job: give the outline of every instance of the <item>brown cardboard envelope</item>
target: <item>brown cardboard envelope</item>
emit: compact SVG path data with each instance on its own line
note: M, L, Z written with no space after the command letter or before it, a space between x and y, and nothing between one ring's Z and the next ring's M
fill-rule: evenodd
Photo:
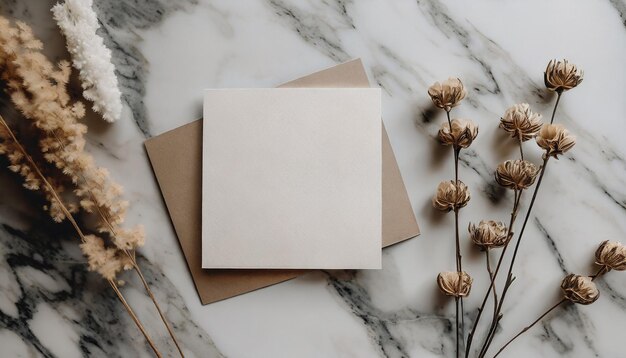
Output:
M294 278L309 271L305 270L213 269L202 269L201 231L202 163L202 120L198 120L147 140L145 144L146 150L173 224L202 304L206 304L232 297ZM383 126L382 138L382 246L386 247L419 235L419 229L391 146L386 131ZM278 87L368 87L369 83L362 62L357 59L321 71L284 84Z

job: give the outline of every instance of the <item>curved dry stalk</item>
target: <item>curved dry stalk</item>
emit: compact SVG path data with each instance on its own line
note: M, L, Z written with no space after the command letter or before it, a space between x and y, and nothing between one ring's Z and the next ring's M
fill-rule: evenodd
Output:
M124 297L116 283L111 280L107 280L115 292L118 298L123 305L127 311L146 339L148 343L153 350L156 356L160 358L162 357L161 353L159 352L154 343L149 337L144 327Z
M143 286L151 300L175 345L181 357L185 357L180 345L169 322L166 318L153 292L149 286L136 260L135 252L124 249L120 249L131 261L133 268L138 275ZM117 235L116 231L111 223L109 217L102 210L95 196L91 190L87 190L90 198L95 204L96 209L103 222L108 226L111 233L115 238ZM65 146L55 131L49 131L54 137L63 150L65 150ZM88 182L82 172L77 173L83 182Z
M469 357L471 345L475 336L478 325L489 297L490 292L494 289L496 278L502 263L505 254L510 242L510 240L503 248L499 258L491 281L487 291L486 292L473 325L472 330L468 337L468 343L466 347L465 358ZM512 212L511 212L509 224L507 228L507 234L508 236L512 235L512 229L518 213L520 200L521 200L522 191L514 190L514 200Z
M0 116L0 122L7 131L11 139L20 151L31 167L40 178L49 192L58 203L64 214L79 236L81 242L86 242L85 235L72 214L63 202L58 194L52 185L41 171L39 167L18 140L2 116ZM116 294L139 329L157 357L163 357L146 331L145 328L132 309L115 283L110 280L107 280L116 293Z
M517 338L534 326L534 325L540 321L547 315L555 309L562 304L568 300L565 298L563 298L537 318L534 322L527 326L512 338L502 347L500 349L494 356L494 358L498 356L503 350Z
M455 300L456 310L456 355L459 356L460 350L460 342L459 335L463 341L464 339L464 315L463 298L458 296ZM459 208L455 207L454 209L455 223L455 243L456 265L457 272L462 272L462 257L460 249L459 220ZM455 185L458 187L458 181L459 183L458 174L459 156L461 148L455 144L453 145L454 159ZM451 134L452 132L452 125L450 115L450 111L446 111L446 114ZM459 313L461 317L461 324L459 329ZM459 279L459 285L462 283Z
M553 306L537 318L534 322L527 326L523 329L506 343L502 346L494 356L494 358L498 356L502 351L516 339L531 328L553 310L568 299L564 298ZM592 281L593 281L598 277L607 272L607 266L602 266L596 273L590 276Z

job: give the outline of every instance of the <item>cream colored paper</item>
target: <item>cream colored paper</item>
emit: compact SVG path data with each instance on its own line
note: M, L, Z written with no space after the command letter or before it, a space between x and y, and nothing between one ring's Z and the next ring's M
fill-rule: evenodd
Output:
M362 269L376 269L381 267L381 216L382 212L381 175L381 106L379 89L366 88L302 89L248 89L206 90L204 100L203 147L202 268Z
M208 304L288 280L311 271L305 270L248 269L201 269L201 196L202 120L196 120L187 124L149 139L145 143L145 147L182 250L202 304ZM383 175L382 179L383 211L382 223L383 247L396 244L419 234L419 229L388 137L383 124L382 135ZM308 75L283 84L279 87L368 87L368 80L362 62L356 59Z

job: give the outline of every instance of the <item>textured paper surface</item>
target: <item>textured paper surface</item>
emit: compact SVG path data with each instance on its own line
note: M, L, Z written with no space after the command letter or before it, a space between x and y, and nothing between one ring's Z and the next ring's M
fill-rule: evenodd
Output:
M310 271L306 270L260 270L246 269L242 270L208 269L201 269L201 184L202 120L197 120L147 140L145 146L180 244L202 304L206 304L222 300L291 279ZM419 235L419 229L413 212L386 132L383 127L382 136L382 151L383 171L382 175L383 215L382 220L383 248ZM281 85L282 87L369 87L367 76L360 60L353 60L348 62L323 70Z
M381 267L381 218L382 212L381 175L381 111L380 88L268 88L262 89L206 89L204 99L203 145L202 268L356 269L377 269Z

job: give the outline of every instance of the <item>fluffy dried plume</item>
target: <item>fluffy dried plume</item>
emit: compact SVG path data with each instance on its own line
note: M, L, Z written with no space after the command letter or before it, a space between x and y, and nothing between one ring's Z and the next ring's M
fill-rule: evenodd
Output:
M93 102L93 110L101 114L106 121L113 122L120 118L122 110L121 92L120 92L114 66L111 61L111 52L104 44L103 40L97 33L99 26L97 17L92 8L92 0L66 0L62 3L58 3L52 8L53 16L67 41L67 48L72 57L72 64L79 71L79 75L82 85L84 97Z

